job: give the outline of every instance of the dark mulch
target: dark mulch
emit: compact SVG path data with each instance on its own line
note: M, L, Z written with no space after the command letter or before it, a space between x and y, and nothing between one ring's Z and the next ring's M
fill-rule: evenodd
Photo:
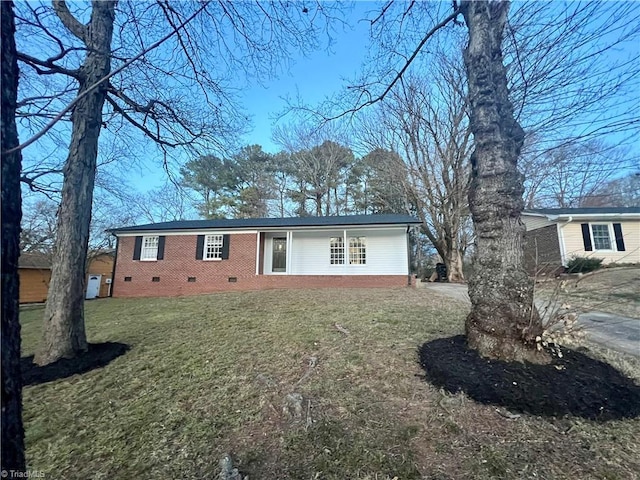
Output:
M427 342L419 348L420 362L426 374L426 380L450 393L464 392L477 402L505 407L509 410L543 416L561 416L570 415L600 421L640 417L640 386L611 366L581 353L562 347L563 358L554 357L552 363L547 365L489 360L478 355L476 351L468 348L465 337L460 335Z
M75 358L69 359L62 359L56 362L42 367L33 363L34 356L25 357L21 358L21 367L24 386L40 384L68 377L77 374L85 373L94 369L104 367L116 358L126 353L130 347L126 344L115 342L104 342L106 343L89 344L87 352Z

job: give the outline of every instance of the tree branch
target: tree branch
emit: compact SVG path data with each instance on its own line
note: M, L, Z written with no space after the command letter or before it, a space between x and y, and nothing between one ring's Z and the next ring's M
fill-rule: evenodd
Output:
M382 94L359 105L351 109L345 111L326 120L336 120L348 114L356 112L368 106L370 106L383 100L402 77L428 40L437 32L448 24L453 20L455 20L460 12L459 8L452 13L436 25L425 35L412 54L406 61L404 65L394 78L388 85ZM352 87L347 87L352 89Z
M88 27L77 20L69 10L66 4L65 0L54 0L52 3L54 9L64 26L75 36L87 45Z
M51 59L41 60L21 52L17 52L17 59L27 64L36 70L37 73L41 75L62 74L73 77L78 80L81 80L81 74L78 69L70 70L55 64ZM42 67L50 70L43 70L37 67Z
M20 145L1 153L4 155L26 148L41 138L59 121L83 98L88 95L105 81L117 74L142 57L159 46L182 29L201 12L205 9L208 3L204 1L201 7L177 27L152 45L145 49L115 70L86 89L83 93L79 95L49 123L38 133Z

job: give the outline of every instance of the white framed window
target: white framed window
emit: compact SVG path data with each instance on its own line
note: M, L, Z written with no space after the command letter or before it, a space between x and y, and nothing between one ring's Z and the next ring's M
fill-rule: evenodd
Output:
M612 237L611 233L610 224L590 224L590 226L594 250L609 250L609 251L614 249L612 241Z
M330 237L330 265L344 265L345 261L345 257L344 238L340 236L341 237Z
M349 237L349 265L366 265L366 237L361 236L359 237Z
M158 253L159 237L157 236L144 236L142 240L142 245L140 255L140 260L145 261L153 261L157 260Z
M223 239L223 235L206 235L204 245L204 251L203 260L222 260Z

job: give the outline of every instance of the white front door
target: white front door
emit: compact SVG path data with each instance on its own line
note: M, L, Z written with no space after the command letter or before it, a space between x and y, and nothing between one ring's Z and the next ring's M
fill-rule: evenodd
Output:
M101 275L89 275L87 285L86 295L85 299L92 299L98 297L101 283Z

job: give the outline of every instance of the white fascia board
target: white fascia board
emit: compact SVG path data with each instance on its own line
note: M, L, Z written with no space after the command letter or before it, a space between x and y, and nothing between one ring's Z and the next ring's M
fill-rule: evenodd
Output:
M391 224L369 225L356 225L334 225L312 226L281 227L272 227L260 228L259 231L264 232L299 231L333 230L342 230L349 229L347 230L370 229L396 229L400 228L405 229L412 224Z
M565 220L571 218L581 220L592 220L597 221L603 219L613 219L618 218L628 220L634 220L632 219L640 220L640 214L636 213L604 213L602 214L569 214L549 215L545 215L548 219L552 221L561 220Z

